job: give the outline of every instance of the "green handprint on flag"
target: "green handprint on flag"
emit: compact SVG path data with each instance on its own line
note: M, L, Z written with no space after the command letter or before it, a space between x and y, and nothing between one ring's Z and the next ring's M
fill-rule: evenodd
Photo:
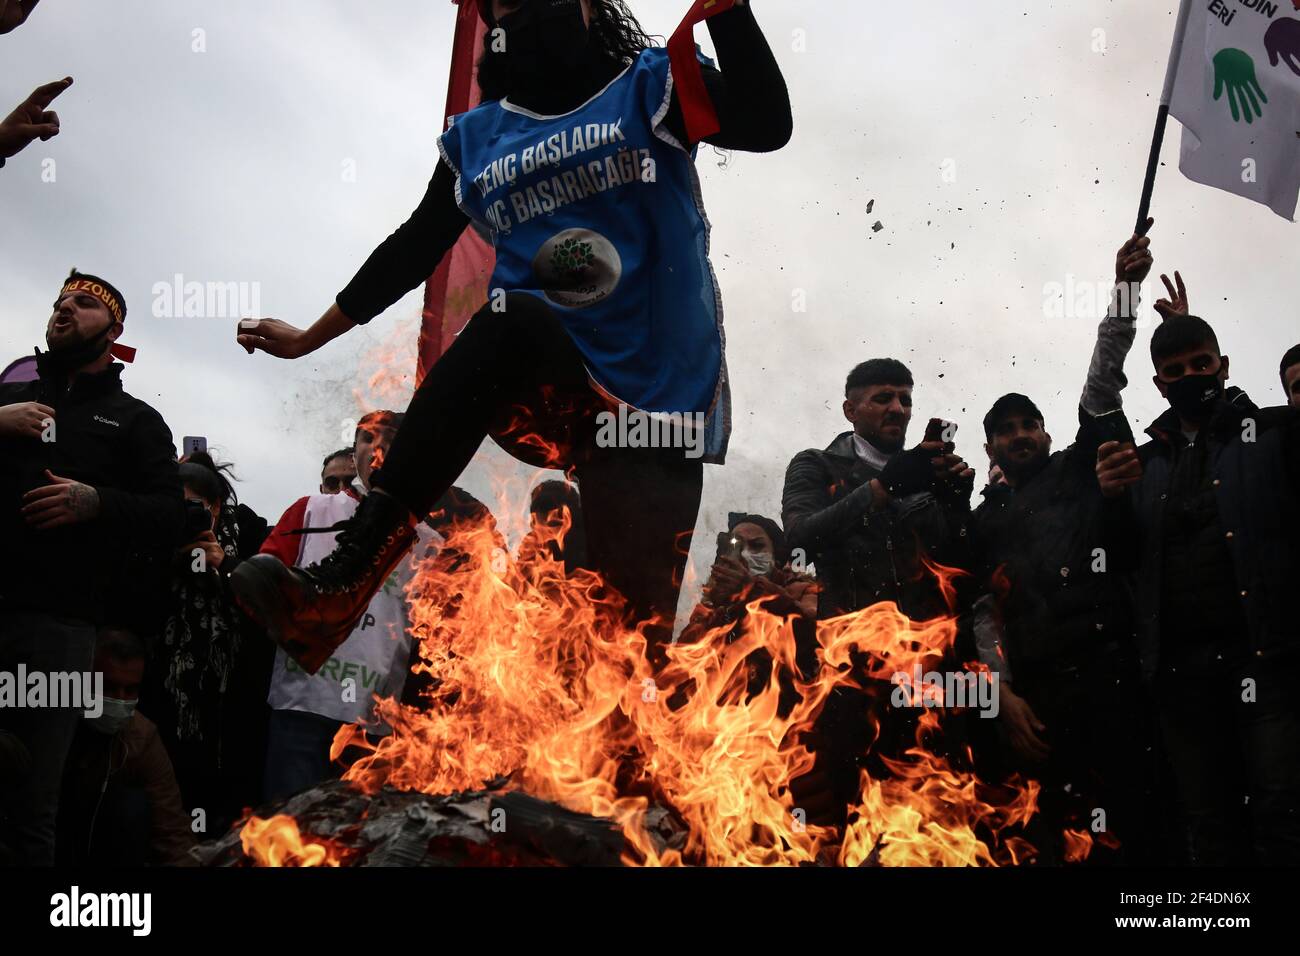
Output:
M1233 48L1225 48L1215 55L1213 62L1215 70L1215 87L1213 99L1219 101L1226 87L1233 121L1238 123L1243 116L1248 124L1253 123L1253 118L1262 116L1261 102L1266 104L1268 100L1257 80L1253 59L1244 51Z

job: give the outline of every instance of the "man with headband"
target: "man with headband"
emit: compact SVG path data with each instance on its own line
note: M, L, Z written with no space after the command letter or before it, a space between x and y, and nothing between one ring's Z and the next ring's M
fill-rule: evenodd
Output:
M46 351L37 350L37 381L0 384L0 579L0 678L18 693L14 700L0 694L0 727L21 739L32 756L31 772L17 797L15 828L18 854L29 865L51 865L54 858L54 831L60 780L67 751L80 716L100 704L98 700L29 699L34 676L39 674L53 693L55 673L85 674L91 670L96 625L105 622L114 607L126 608L129 598L111 593L109 573L123 574L139 556L175 547L183 528L184 506L170 430L155 410L122 390L120 358L130 362L135 351L118 344L127 312L123 295L106 280L73 271L61 288L46 329Z

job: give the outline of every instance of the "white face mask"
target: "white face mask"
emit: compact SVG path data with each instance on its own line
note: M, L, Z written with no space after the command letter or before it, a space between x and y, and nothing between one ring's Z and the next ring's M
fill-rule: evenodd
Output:
M102 713L97 718L87 718L93 728L97 731L108 735L115 734L123 728L131 719L135 712L137 704L137 700L122 700L104 697L102 701Z
M770 552L760 553L754 553L746 549L741 556L743 561L752 575L759 576L770 574L774 567L774 558Z

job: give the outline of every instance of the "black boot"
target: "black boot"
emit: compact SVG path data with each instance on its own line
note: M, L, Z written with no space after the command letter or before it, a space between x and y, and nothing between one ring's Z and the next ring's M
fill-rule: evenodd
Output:
M340 524L335 550L322 561L305 569L286 567L279 559L267 554L256 555L238 565L230 577L236 603L265 630L306 672L314 674L348 636L367 608L372 597L416 540L415 518L396 498L374 491L364 498L353 516Z

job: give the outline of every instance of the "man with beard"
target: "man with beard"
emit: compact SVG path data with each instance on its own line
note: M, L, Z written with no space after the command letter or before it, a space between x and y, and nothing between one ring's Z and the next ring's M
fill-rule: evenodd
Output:
M847 377L842 413L853 426L824 449L803 450L790 462L785 478L782 515L789 546L803 564L816 563L819 584L818 618L830 617L889 600L913 620L926 620L953 612L930 562L958 568L967 564L965 542L974 472L942 437L903 451L912 411L913 377L903 362L881 357L860 363ZM812 772L794 784L792 792L809 819L821 824L842 825L846 809L859 795L861 769L869 766L867 752L901 755L915 727L904 718L884 725L879 718L890 684L863 678L864 690L837 688L827 700L809 748L818 754Z
M1145 770L1146 736L1135 656L1132 604L1123 563L1130 550L1116 532L1124 530L1122 513L1102 496L1094 472L1097 449L1108 436L1128 433L1119 395L1126 382L1122 366L1135 337L1136 290L1152 269L1149 239L1135 235L1116 254L1116 291L1108 316L1101 322L1079 409L1079 427L1073 445L1053 453L1042 413L1029 397L1012 392L998 399L983 419L988 458L1004 475L1006 484L989 486L972 522L979 574L996 600L984 599L1000 651L984 660L1000 673L1000 721L1008 766L1042 782L1040 862L1061 862L1063 830L1089 831L1098 843L1113 850L1118 835L1128 862L1142 858L1141 842L1146 829L1140 815L1150 774ZM1114 855L1094 846L1094 856L1114 860ZM1161 312L1176 305L1162 301L1156 305Z
M1103 493L1131 505L1140 544L1136 582L1138 642L1143 677L1152 682L1154 707L1184 813L1189 861L1195 865L1300 864L1300 716L1291 679L1300 657L1295 595L1300 566L1300 417L1293 408L1257 408L1240 389L1226 386L1230 366L1209 323L1194 315L1174 315L1155 328L1150 345L1155 385L1171 407L1146 430L1151 440L1139 448L1111 441L1099 448L1097 472Z
M170 431L156 410L123 391L116 356L129 360L134 351L117 344L126 314L123 296L105 280L73 271L56 300L46 333L47 352L37 352L38 380L0 385L0 567L0 672L84 673L92 666L95 630L105 614L111 573L141 553L166 553L177 544L184 524L184 505ZM16 733L32 755L32 769L22 793L16 824L19 852L30 865L52 865L58 796L64 763L81 711L74 707L0 708L0 728Z
M945 440L926 441L909 450L903 450L912 411L913 377L905 365L893 358L867 360L853 369L847 378L842 411L854 430L841 434L823 450L810 449L795 456L787 469L783 497L783 521L791 549L801 550L807 563L816 563L821 590L818 616L823 618L891 600L912 619L924 620L949 610L934 576L924 567L923 558L956 567L965 563L959 544L967 520L974 473Z

